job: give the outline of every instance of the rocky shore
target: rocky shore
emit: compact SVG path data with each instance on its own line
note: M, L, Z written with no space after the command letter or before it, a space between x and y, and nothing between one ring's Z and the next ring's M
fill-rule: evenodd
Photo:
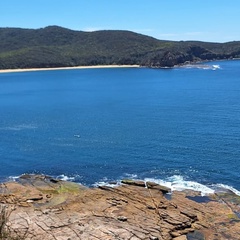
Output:
M240 229L240 197L235 195L231 192L219 193L201 197L199 192L190 191L172 192L167 188L151 182L124 180L122 185L114 188L103 186L96 188L88 188L75 183L57 180L47 176L37 175L23 175L15 182L1 183L0 188L0 239L37 239L46 240L100 239L120 239L181 240L238 240Z

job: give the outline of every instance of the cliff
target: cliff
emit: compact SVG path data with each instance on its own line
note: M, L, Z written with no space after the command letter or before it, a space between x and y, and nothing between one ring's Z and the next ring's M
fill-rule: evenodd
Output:
M1 183L0 188L0 204L1 208L0 229L1 239L116 239L121 239L182 240L214 240L239 239L240 223L239 215L240 211L240 198L232 193L222 193L201 197L198 192L180 192L166 193L170 190L154 183L145 183L141 181L125 180L123 185L113 188L104 186L98 188L90 189L75 183L60 181L46 176L32 175L24 175L16 182Z
M76 31L56 26L50 26L45 28L37 29L0 28L0 69L64 67L95 65L112 65L116 64L123 65L138 65L150 67L171 67L189 62L207 60L240 58L240 42L214 43L191 41L165 41L156 39L151 37L128 31L110 30L91 32Z

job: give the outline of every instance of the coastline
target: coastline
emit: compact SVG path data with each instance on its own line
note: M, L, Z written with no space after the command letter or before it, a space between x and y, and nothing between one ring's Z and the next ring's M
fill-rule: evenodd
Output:
M84 69L92 69L111 68L135 68L146 67L154 69L170 69L188 66L190 64L191 65L206 63L210 63L214 61L227 61L240 60L240 58L234 58L230 59L218 59L206 60L187 62L189 63L178 64L172 67L160 67L146 66L136 65L138 64L130 65L97 65L83 66L63 67L53 67L43 68L39 68L13 69L0 69L0 74L2 73L6 73L25 72L44 71L64 70Z
M0 185L0 213L4 215L0 233L0 238L7 239L77 239L92 239L92 232L94 228L94 239L129 239L133 236L137 236L136 239L183 240L192 239L207 240L222 239L238 239L240 227L240 213L239 198L231 194L215 194L201 197L197 191L173 191L169 196L169 189L156 183L137 181L128 179L122 180L123 185L115 188L104 186L92 189L76 183L64 181L41 175L22 175L17 182L10 182Z
M92 69L109 68L138 68L141 66L139 65L94 65L90 66L81 66L67 67L63 67L45 68L36 68L18 69L2 69L1 68L0 73L6 73L23 72L42 71L46 71L61 70L66 70L83 69Z

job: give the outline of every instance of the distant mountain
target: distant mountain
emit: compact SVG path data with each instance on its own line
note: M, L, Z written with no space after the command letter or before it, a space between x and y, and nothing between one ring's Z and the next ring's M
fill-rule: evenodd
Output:
M194 41L165 41L129 31L109 30L90 32L76 31L56 26L50 26L45 28L37 29L0 28L0 69L32 68L57 67L87 65L107 65L120 64L129 65L136 64L149 67L170 67L188 62L207 60L240 58L240 41L224 43L214 43Z

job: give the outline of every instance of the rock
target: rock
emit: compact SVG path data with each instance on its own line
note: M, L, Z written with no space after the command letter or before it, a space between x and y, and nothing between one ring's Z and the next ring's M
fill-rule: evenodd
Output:
M191 232L187 234L187 240L205 240L204 234L202 232L198 231L193 231L195 232Z
M112 187L106 186L100 186L102 185L98 186L98 188L103 190L110 191L112 190Z
M127 221L127 217L123 216L120 216L116 218L118 219L118 220L123 222Z
M146 207L151 210L155 210L157 208L155 206L149 205Z
M140 187L131 180L129 184L123 185L113 188L95 188L91 189L85 188L78 184L61 181L54 183L47 178L43 177L36 177L30 176L31 182L25 181L17 183L6 183L0 186L0 209L9 209L14 205L14 209L8 212L5 223L7 227L9 239L24 239L28 240L49 239L107 239L111 240L118 239L137 239L168 240L172 239L179 240L203 240L228 239L235 240L239 239L240 225L239 219L231 217L239 207L236 202L218 201L210 201L206 203L201 203L187 199L187 192L172 192L172 199L167 199L158 191L154 191L156 186L158 190L158 185L152 183L148 184L151 188ZM37 187L34 185L36 179ZM43 199L34 200L39 197ZM1 208L1 204L6 207Z
M109 181L108 184L113 185L117 185L117 182L115 181Z
M166 193L172 192L171 191L171 189L165 186L163 186L153 182L146 182L146 184L147 188L152 189L154 189L159 190L165 194Z
M58 183L60 180L52 178L50 178L49 181L53 183Z
M150 240L159 240L159 238L155 236L150 236Z
M35 196L31 196L27 198L27 201L36 201L44 199L43 198L43 196L41 195L37 195Z
M181 236L179 236L172 239L174 240L188 240L186 236L187 235L183 235Z
M141 187L145 187L145 182L143 181L137 180L125 179L121 181L121 183L129 185L140 186Z
M174 237L175 240L175 237L179 237L181 234L178 232L171 232L171 236Z
M196 214L187 210L184 210L180 211L180 213L185 215L190 218L194 220L197 220L198 219Z
M38 178L45 178L45 176L43 175L36 175L28 174L24 174L20 176L19 179L25 179Z

